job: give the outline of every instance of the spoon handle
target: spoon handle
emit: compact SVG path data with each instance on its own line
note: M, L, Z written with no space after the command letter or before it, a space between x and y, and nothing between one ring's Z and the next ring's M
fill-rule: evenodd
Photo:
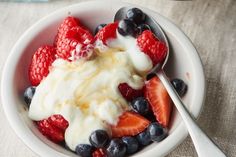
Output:
M226 157L226 156L209 138L199 127L191 116L187 109L176 92L162 69L161 69L156 73L159 78L165 87L168 93L176 107L182 118L186 126L194 144L198 155L200 157Z

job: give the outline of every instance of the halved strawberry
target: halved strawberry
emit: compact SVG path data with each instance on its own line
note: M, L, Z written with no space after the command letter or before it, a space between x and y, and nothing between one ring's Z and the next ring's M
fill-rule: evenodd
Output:
M148 100L151 106L152 110L153 111L157 121L163 126L166 127L168 126L172 109L172 103L170 98L165 88L161 82L158 77L154 77L151 79L146 83L145 94L146 99Z
M116 38L116 31L118 26L118 22L116 22L108 24L100 30L98 32L95 37L95 39L100 39L103 43L104 44L106 45L108 43L106 43L108 39Z
M132 136L136 135L146 129L150 123L147 119L138 114L133 112L127 111L128 112L124 112L119 118L119 120L116 126L112 125L111 127L112 133L112 137L119 137L128 136Z
M101 148L98 148L100 149L96 149L92 154L92 157L107 157L105 150Z

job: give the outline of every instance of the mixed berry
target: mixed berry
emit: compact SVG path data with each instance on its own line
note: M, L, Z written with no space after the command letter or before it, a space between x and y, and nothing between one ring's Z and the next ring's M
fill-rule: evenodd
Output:
M121 157L135 153L152 142L159 142L168 136L168 126L171 118L172 104L171 100L166 90L159 79L155 75L149 79L144 81L144 86L140 89L134 89L127 82L120 83L117 87L118 91L130 107L130 110L125 111L120 115L116 124L110 124L111 134L102 129L94 130L88 138L90 144L86 143L77 145L74 152L83 157ZM104 45L108 44L110 40L117 38L117 33L125 37L132 36L136 40L138 48L149 57L153 65L162 62L165 58L167 52L167 48L164 42L160 41L152 32L151 27L145 23L145 15L139 8L133 8L127 11L126 19L112 23L98 25L95 31L95 36L86 28L78 18L68 16L59 27L53 45L42 45L33 55L29 69L29 79L32 86L28 87L24 93L24 101L30 106L31 102L39 84L45 79L50 72L52 64L58 58L71 62L81 59L88 61L93 55L93 50L97 40L101 41ZM55 143L62 144L65 140L65 132L70 124L61 114L54 114L47 118L37 121L36 124L40 132ZM187 90L187 85L180 79L173 79L172 83L180 97L184 96Z

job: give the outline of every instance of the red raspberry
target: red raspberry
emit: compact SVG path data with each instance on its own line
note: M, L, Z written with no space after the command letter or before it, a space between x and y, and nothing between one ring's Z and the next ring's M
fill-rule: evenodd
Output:
M131 101L136 98L139 97L143 96L143 91L144 93L143 89L137 90L136 90L132 88L126 83L123 83L119 84L118 88L121 94L127 101Z
M33 86L37 86L41 81L43 78L47 76L49 72L49 68L55 59L56 49L55 51L54 47L46 45L47 46L41 46L34 54L32 58L31 63L29 67L29 79L31 83Z
M69 125L68 121L64 119L64 117L58 114L54 115L53 115L48 118L48 122L52 125L62 130L66 130L66 129Z
M157 39L154 35L150 30L145 30L142 34L137 37L137 43L141 51L142 51L149 56L153 63L153 65L155 65L161 62L165 59L167 52L167 48L165 44Z
M107 25L100 30L98 32L95 37L95 39L99 39L102 40L103 44L108 44L106 43L108 39L116 38L116 31L118 26L118 22L113 22L115 23L111 23Z
M68 17L64 19L60 26L59 26L57 34L55 38L54 45L57 46L58 42L59 42L63 39L65 38L67 32L72 28L80 25L80 23L76 18L69 16Z
M57 53L58 57L68 60L75 60L81 58L85 58L89 57L92 53L93 47L95 47L91 44L88 44L88 45L80 43L75 39L70 38L66 38L62 40L58 43L57 49Z
M92 153L92 157L107 157L107 156L104 150L100 148L98 149L97 149Z
M87 53L91 50L93 42L94 42L94 38L90 32L84 28L80 27L81 26L76 26L67 31L66 35L65 33L65 38L58 41L57 46L57 55L62 58L64 59L71 60L70 57L74 57L72 60L76 58L85 57L89 56Z
M64 139L64 135L63 131L56 127L55 127L49 123L47 119L45 119L37 122L39 131L44 135L51 140L56 143L62 142Z
M65 130L68 126L69 125L68 121L67 121L62 117L64 116L58 115L53 115L48 118L49 119L44 119L40 121L37 122L39 131L48 138L53 141L57 143L64 141L64 136Z

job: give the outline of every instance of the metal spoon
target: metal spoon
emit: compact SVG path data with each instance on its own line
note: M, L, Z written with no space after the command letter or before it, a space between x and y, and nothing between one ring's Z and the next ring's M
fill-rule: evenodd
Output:
M159 78L165 87L172 100L181 116L186 126L194 144L198 155L200 157L226 157L226 156L213 142L200 128L196 123L194 119L189 112L171 84L168 79L163 69L168 59L169 55L169 46L167 38L163 31L157 22L151 17L147 15L146 16L146 21L145 21L152 29L152 30L159 40L164 41L168 49L167 54L165 61L161 64L156 65L151 71L151 73L155 73ZM114 21L118 21L126 18L126 12L132 7L123 7L118 10L115 16Z

